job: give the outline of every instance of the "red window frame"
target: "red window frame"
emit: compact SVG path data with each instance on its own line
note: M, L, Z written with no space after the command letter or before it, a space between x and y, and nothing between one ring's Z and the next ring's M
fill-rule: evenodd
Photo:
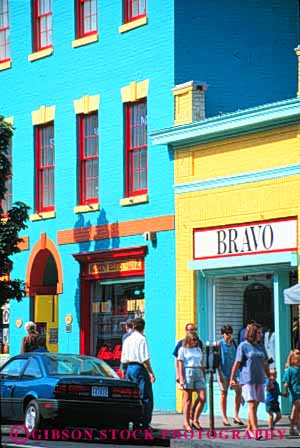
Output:
M40 126L36 126L35 131L36 159L36 210L38 213L52 211L55 209L54 200L55 187L54 182L55 158L54 160L55 153L54 136L54 123L49 123Z
M52 37L52 0L33 0L33 43L34 51L38 51L43 50L48 48L52 48L53 44Z
M148 192L147 183L148 168L147 165L147 102L145 98L144 100L125 104L125 118L126 140L125 144L126 148L126 155L125 159L126 167L126 197L144 194Z
M97 24L98 20L97 1L99 0L76 0L76 34L77 38L85 37L97 33L98 29L98 25ZM94 6L94 9L91 7Z
M99 155L98 132L98 112L93 112L91 113L78 115L78 145L79 155L78 166L79 182L78 187L79 205L93 204L98 203L99 171Z
M10 44L9 35L10 31L9 18L9 0L0 0L0 6L1 4L0 13L0 63L10 61Z
M133 21L146 16L146 0L125 0L124 11L124 17L125 23Z
M10 139L6 155L7 159L10 161L11 165L11 174L8 175L6 179L6 186L7 190L1 204L2 210L2 217L5 217L4 218L8 216L8 211L11 209L12 205L12 140Z

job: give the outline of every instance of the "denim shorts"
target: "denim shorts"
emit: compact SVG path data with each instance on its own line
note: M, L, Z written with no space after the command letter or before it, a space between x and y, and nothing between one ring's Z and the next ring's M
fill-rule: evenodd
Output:
M199 367L185 367L184 372L185 378L184 389L189 389L196 390L205 389L206 386L203 373L201 368Z

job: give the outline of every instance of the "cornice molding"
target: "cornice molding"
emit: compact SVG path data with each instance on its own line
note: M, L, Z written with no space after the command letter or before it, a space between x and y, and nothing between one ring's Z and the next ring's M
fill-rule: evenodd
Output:
M169 145L174 149L186 147L208 142L267 130L283 126L299 123L300 115L300 98L295 98L273 103L222 115L185 125L173 127L153 132L151 135L153 145L165 144Z

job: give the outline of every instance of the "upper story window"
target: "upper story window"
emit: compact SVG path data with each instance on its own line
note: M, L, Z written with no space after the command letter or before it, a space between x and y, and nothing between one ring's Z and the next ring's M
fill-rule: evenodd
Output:
M9 34L10 30L9 23L9 0L0 0L0 62L10 61L10 51Z
M5 197L2 202L2 212L4 217L8 215L8 209L9 211L12 207L12 174L10 174L7 178L6 182L6 186L7 190L5 194ZM6 155L7 159L10 161L11 165L11 173L12 171L12 144L11 140L10 140Z
M48 48L52 47L53 42L52 39L52 9L51 0L33 0L33 27L34 47L34 51L39 51Z
M125 0L125 6L124 10L125 14L125 23L128 22L138 19L142 17L146 16L146 0Z
M143 100L131 103L127 103L125 107L126 151L126 197L130 196L143 194L147 192L147 103L145 98Z
M78 187L79 199L79 205L93 204L98 203L99 162L98 149L98 112L94 112L87 114L82 114L78 115L78 144L79 156L78 165L79 183Z
M41 212L54 211L54 170L55 166L54 157L54 123L49 123L47 124L35 127L36 151L36 211Z
M76 37L81 38L87 36L91 34L97 33L97 0L76 0L76 15L77 19L76 32Z

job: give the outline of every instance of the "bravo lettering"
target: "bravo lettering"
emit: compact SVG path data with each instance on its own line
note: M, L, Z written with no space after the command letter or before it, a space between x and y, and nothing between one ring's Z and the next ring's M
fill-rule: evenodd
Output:
M274 242L274 232L271 224L262 224L258 225L253 225L245 227L240 227L217 230L217 241L218 255L257 252L262 251L271 250Z

